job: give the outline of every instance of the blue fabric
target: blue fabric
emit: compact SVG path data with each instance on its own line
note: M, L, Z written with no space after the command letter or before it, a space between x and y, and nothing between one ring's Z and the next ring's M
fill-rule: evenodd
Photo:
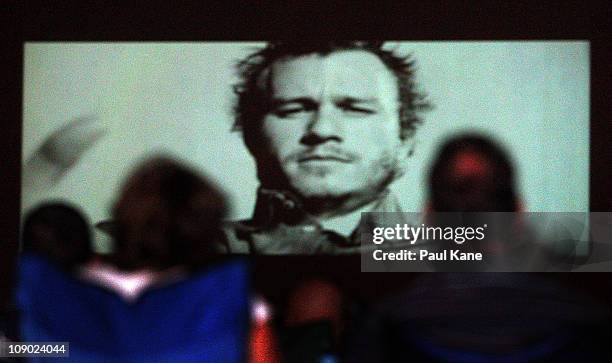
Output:
M16 302L21 312L21 339L26 342L45 341L66 341L70 343L70 360L82 362L160 362L164 361L181 362L193 361L202 362L245 362L249 315L249 294L247 268L244 261L236 260L218 265L182 281L147 291L134 303L127 303L111 291L78 280L62 272L41 258L33 256L24 256L21 260ZM40 361L49 362L49 358L44 358Z

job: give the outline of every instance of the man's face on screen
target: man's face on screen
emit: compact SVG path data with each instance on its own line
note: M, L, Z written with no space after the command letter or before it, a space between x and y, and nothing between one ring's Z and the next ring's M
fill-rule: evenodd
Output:
M305 198L329 198L364 197L376 194L385 188L397 175L401 158L407 154L406 147L400 136L398 88L395 76L374 54L361 50L337 51L325 56L314 54L282 59L272 64L267 75L270 107L262 119L261 132L265 147L264 153L280 170L286 188Z

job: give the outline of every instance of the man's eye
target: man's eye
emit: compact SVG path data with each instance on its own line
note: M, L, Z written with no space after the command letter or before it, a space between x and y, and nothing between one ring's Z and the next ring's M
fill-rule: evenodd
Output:
M352 114L363 115L367 115L374 114L376 111L370 108L358 106L350 105L344 105L340 108L344 111Z
M277 117L284 118L289 118L293 116L295 116L301 113L306 111L305 108L301 107L288 107L286 108L281 108L273 111L273 112Z

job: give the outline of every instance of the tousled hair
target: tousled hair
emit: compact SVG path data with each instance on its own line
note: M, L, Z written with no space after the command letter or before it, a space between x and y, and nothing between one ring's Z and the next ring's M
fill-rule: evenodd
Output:
M310 54L328 55L334 52L349 50L361 50L375 54L393 74L397 81L400 102L399 115L401 131L399 136L403 139L407 139L413 136L418 125L423 122L420 113L431 108L425 94L418 91L415 79L415 63L411 56L399 56L392 50L383 49L383 41L326 41L320 42L312 41L300 42L274 41L246 57L237 64L237 68L240 81L233 87L237 98L234 108L235 117L234 130L241 130L246 141L256 131L262 118L268 110L268 87L262 87L261 77L267 72L272 64L283 59L297 57Z

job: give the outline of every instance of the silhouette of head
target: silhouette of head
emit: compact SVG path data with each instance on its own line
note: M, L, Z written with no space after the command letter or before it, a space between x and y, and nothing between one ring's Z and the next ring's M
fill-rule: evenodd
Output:
M40 205L27 214L25 219L22 238L24 251L41 255L64 269L69 270L87 261L93 254L89 224L85 217L75 208L59 201Z
M504 150L493 141L485 136L474 134L466 134L449 139L441 148L429 176L430 200L432 209L437 212L514 212L520 208L515 189L514 169L509 157Z
M178 265L195 268L206 264L215 254L213 246L215 241L222 237L220 226L226 212L226 204L224 196L207 180L188 168L168 158L162 157L155 157L143 163L127 180L114 207L113 213L115 224L115 238L114 261L119 268L130 270L144 268L163 269Z

